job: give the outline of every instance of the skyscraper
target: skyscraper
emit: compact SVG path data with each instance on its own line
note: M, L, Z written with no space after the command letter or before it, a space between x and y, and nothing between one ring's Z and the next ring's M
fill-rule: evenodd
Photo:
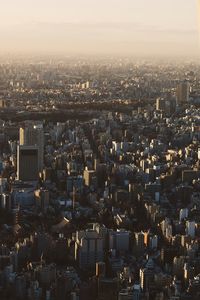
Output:
M104 258L103 245L103 239L101 235L95 230L91 229L90 231L89 229L85 231L80 231L76 233L75 255L75 259L78 261L80 269L95 269L95 264L98 262L102 262Z
M180 105L188 103L189 99L189 83L186 81L182 82L177 86L176 94L177 98L177 104Z
M19 145L17 149L17 178L18 180L27 181L36 181L38 178L39 169L38 162L38 156L39 148L36 146L25 146Z
M41 125L26 124L25 126L20 128L20 135L19 139L20 141L20 145L31 146L37 146L38 148L38 164L39 170L40 172L43 168L43 164L44 148L44 133L43 126Z
M166 99L162 98L160 98L160 97L156 99L156 110L160 110L165 111L166 107Z

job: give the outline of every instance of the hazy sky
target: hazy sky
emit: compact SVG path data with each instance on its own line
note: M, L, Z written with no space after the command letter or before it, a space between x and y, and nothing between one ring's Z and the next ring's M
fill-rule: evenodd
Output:
M158 54L156 53L165 54L196 54L198 51L198 41L197 0L0 0L0 51L7 51L11 52L20 51L54 52L73 53L91 53Z

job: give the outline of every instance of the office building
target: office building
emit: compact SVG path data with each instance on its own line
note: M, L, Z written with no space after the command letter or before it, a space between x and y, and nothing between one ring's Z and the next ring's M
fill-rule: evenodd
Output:
M103 300L107 299L112 300L116 300L118 296L119 285L119 281L118 278L99 278L98 285L98 300Z
M97 262L96 265L96 276L99 277L105 277L106 266L104 262Z
M83 269L95 269L95 266L97 262L99 262L103 261L104 257L103 244L103 238L96 230L90 229L84 231L80 231L76 233L75 254L75 260L77 260L80 268Z
M180 105L188 103L189 99L189 83L186 81L182 82L177 86L176 97L177 95L177 104Z
M193 221L187 221L186 224L186 234L192 238L196 237L195 236L195 222Z
M0 108L6 108L6 101L4 99L0 99Z
M31 146L37 146L38 148L38 162L39 170L40 172L43 168L44 146L44 133L43 126L41 125L35 125L29 124L22 127L20 129L20 135L19 137L20 145Z
M36 181L38 178L39 171L38 160L38 147L36 146L18 146L17 151L17 178L18 180L27 181Z
M84 177L85 185L89 187L89 186L93 185L96 186L97 179L96 178L96 172L93 170L86 170L88 169L84 170Z
M154 274L153 270L148 268L143 268L145 269L140 269L140 283L142 291L148 291L150 286L153 282L154 278Z
M144 251L144 245L145 247L144 240L144 234L141 232L136 232L135 235L135 240L136 252L141 253Z
M156 101L156 110L166 111L165 110L166 104L166 100L163 98L157 98Z
M109 246L110 250L115 249L116 251L123 252L127 252L129 251L130 243L130 232L123 229L119 229L121 230L114 231L110 231L109 234Z
M162 97L157 98L156 101L156 110L159 111L160 111L166 115L170 115L175 112L176 108L176 98L171 95L166 95L166 96L162 98Z
M34 194L35 194L36 206L40 208L43 212L47 212L45 211L47 210L49 206L49 202L50 198L49 191L44 189L38 189L40 190L36 190Z

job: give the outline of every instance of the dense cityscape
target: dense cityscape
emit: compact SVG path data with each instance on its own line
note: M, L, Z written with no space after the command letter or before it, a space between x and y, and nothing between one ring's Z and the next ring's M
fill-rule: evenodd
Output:
M200 300L200 164L200 64L190 61L141 59L133 60L129 58L89 58L85 57L47 58L1 58L0 69L0 273L0 299L5 300L150 300Z

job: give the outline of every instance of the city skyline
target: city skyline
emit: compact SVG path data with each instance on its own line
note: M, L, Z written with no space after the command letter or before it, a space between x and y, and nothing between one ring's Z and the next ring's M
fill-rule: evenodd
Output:
M200 0L0 0L0 214L0 300L184 300L200 300L200 295L200 54Z

